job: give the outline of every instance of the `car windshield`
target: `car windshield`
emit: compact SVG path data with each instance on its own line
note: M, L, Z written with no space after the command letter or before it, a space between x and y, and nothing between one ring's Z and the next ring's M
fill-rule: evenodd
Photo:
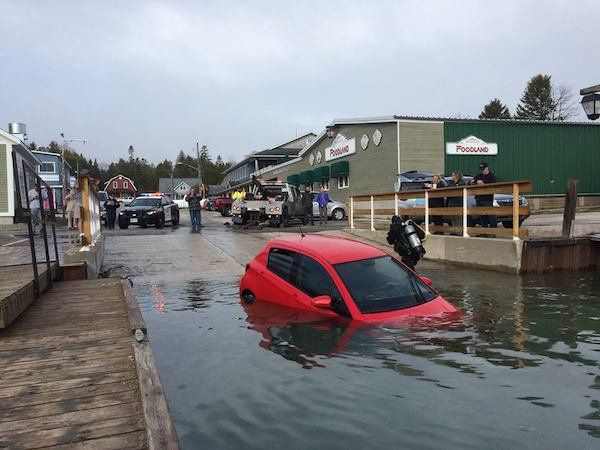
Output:
M373 258L334 265L336 270L348 289L361 313L375 313L396 310L415 306L436 298L437 294L420 280L411 272L390 256Z
M131 202L129 206L144 206L157 207L161 205L161 200L160 198L138 197Z

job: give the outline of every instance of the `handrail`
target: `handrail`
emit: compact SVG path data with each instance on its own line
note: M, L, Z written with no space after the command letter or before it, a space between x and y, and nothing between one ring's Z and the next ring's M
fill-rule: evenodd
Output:
M437 232L442 231L439 226L430 226L429 222L432 216L449 216L462 217L460 230L463 237L470 237L469 233L478 230L468 226L468 219L470 215L493 216L504 214L512 218L512 236L514 240L519 240L522 234L520 228L520 215L525 215L529 213L528 206L520 206L520 194L526 192L530 192L534 189L530 180L520 180L516 181L500 182L486 184L474 184L452 187L383 193L375 193L355 195L350 197L350 229L356 228L357 216L365 213L371 231L375 231L375 215L408 215L425 214L425 233L430 235L432 228ZM477 196L497 194L504 193L512 195L512 205L495 207ZM424 206L399 209L399 201L416 198L425 198ZM453 205L430 207L429 203L431 198L454 199ZM508 230L499 230L491 227L481 229L486 230L486 234L506 235ZM394 201L394 209L375 206L375 202ZM473 207L468 204L469 196L476 196L476 202L483 202ZM360 207L360 202L369 204L368 208ZM457 231L456 227L449 227L448 231Z

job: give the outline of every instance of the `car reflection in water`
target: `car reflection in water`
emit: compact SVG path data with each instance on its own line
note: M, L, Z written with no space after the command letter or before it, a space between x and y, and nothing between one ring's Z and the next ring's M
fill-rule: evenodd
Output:
M258 332L262 336L259 346L283 357L288 360L296 362L304 368L325 367L323 360L352 350L353 343L363 352L378 353L380 349L373 341L384 342L389 341L388 337L393 336L392 330L405 332L414 327L418 330L434 327L437 329L445 327L460 326L461 313L453 313L446 316L429 318L419 317L407 317L395 320L383 326L375 326L362 322L354 321L344 318L325 318L320 314L301 311L274 304L258 302L253 304L241 303L247 315L246 320L249 324L249 328ZM390 343L393 348L398 343L392 339ZM371 342L371 346L365 345L365 339Z

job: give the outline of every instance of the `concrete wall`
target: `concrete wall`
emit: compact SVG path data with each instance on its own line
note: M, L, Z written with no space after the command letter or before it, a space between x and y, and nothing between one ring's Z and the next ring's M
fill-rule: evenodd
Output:
M510 273L519 273L521 267L522 241L516 241L509 239L475 238L476 237L465 238L457 236L431 235L425 241L426 259L444 262L449 262L460 265ZM362 229L348 230L348 233L383 244L388 245L386 239L387 231L373 231Z

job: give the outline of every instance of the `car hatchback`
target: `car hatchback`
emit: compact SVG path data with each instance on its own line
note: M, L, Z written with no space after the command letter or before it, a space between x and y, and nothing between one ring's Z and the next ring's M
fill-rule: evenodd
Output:
M240 283L240 296L245 303L268 302L319 314L328 317L343 317L364 322L380 322L409 317L437 316L458 311L428 285L432 282L424 277L420 277L395 258L373 246L348 239L318 235L294 235L270 241L246 267L246 272Z

